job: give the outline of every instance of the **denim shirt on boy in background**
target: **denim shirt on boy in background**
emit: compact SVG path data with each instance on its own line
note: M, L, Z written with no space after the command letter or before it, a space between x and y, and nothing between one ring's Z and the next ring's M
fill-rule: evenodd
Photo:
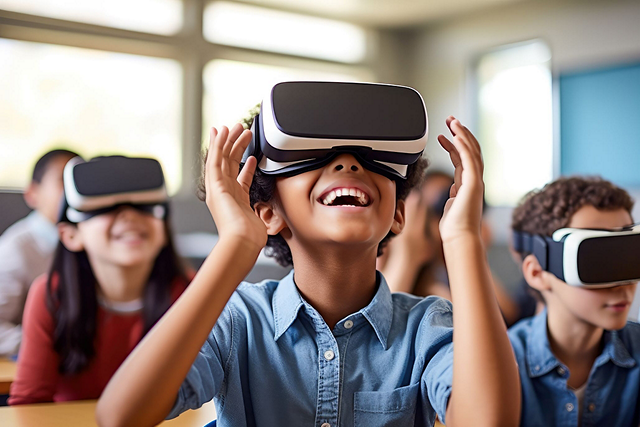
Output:
M197 357L180 389L173 409L167 418L172 418L188 409L195 409L214 398L219 426L314 426L319 427L384 426L432 426L437 413L443 421L451 389L453 357L452 338L452 307L449 301L434 297L423 299L400 293L391 294L384 278L378 273L379 286L373 299L367 307L344 318L331 331L316 310L300 296L292 272L280 281L267 281L257 284L242 283L232 296Z
M546 426L578 426L578 401L576 395L567 385L569 374L568 368L558 360L551 351L547 333L547 311L545 310L537 316L523 320L512 327L509 331L509 336L516 355L522 387L522 404L521 427ZM623 329L616 331L605 331L603 339L604 346L602 352L596 359L589 376L583 402L581 427L637 427L640 423L640 325L630 321Z

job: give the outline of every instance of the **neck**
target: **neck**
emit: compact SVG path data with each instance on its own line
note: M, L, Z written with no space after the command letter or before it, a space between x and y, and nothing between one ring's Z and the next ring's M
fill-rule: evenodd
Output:
M98 291L103 298L108 302L128 302L138 299L142 297L153 266L153 262L146 264L127 267L117 266L95 262L91 262L92 269L98 285Z
M569 368L570 374L569 385L575 388L581 386L587 379L592 366L602 349L602 340L604 329L588 323L565 310L558 310L548 309L547 332L551 349L555 356Z
M373 298L377 289L376 284L376 256L377 248L364 248L343 247L336 249L337 244L330 247L322 247L316 246L312 251L291 249L295 268L295 282L304 299L316 309L331 329L343 318L367 306Z

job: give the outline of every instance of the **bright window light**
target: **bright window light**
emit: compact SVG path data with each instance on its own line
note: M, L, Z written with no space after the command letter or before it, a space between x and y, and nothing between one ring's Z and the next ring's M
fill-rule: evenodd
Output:
M53 18L88 23L136 31L167 35L175 34L182 28L183 20L183 0L111 0L107 1L87 0L0 0L0 9L4 9L27 14L38 15Z
M278 11L242 4L223 2L213 2L206 6L204 17L204 34L206 39L215 43L233 46L350 63L356 63L365 59L367 39L365 30L357 26L343 22Z
M507 47L487 54L480 59L477 70L479 94L478 135L483 148L485 167L486 198L488 203L495 206L514 206L524 194L549 182L553 176L552 84L550 63L551 55L549 48L539 40Z
M182 137L181 132L182 102L182 69L178 61L29 42L0 39L0 92L3 98L0 107L0 188L24 188L30 179L31 169L41 154L53 148L67 148L77 152L86 158L102 155L117 154L158 158L163 167L169 192L173 194L178 190L181 180Z
M281 81L296 80L353 81L372 80L368 72L357 75L304 70L225 60L213 60L207 64L204 71L203 120L203 144L208 146L208 137L209 129L213 126L218 127L224 125L229 127L248 116L250 110L259 103L272 85Z

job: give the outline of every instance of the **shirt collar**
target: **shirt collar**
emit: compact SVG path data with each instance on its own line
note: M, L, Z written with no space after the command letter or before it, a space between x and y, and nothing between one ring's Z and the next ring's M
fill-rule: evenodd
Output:
M282 279L275 290L272 302L272 307L274 315L274 339L278 340L291 325L296 318L300 310L305 304L294 282L294 270ZM387 340L390 329L393 316L393 307L391 295L389 288L383 276L378 271L377 276L379 286L372 300L366 307L359 311L367 320L373 328L379 341L386 351L387 347Z
M528 337L527 342L527 351L528 375L532 378L544 375L561 364L551 351L547 333L547 311L545 307L545 310L534 318L531 325L531 332ZM599 367L610 360L615 364L621 367L629 368L635 366L636 362L630 355L629 352L620 336L620 331L605 331L604 336L604 340L605 344L603 350L594 363L595 367Z
M619 331L615 330L613 331L605 331L604 336L604 348L602 354L595 360L595 366L597 367L602 365L610 360L619 367L628 368L634 367L636 365L636 361L631 356L626 346L620 336L624 332L621 330Z
M551 351L547 333L547 311L546 308L542 312L533 318L531 326L531 332L528 337L527 342L527 352L528 372L530 377L532 378L544 375L559 365L560 363Z
M272 303L272 307L274 318L274 328L275 332L274 339L277 341L280 336L286 331L296 318L300 308L304 306L304 301L298 291L293 279L294 271L292 270L289 274L282 279L274 292Z

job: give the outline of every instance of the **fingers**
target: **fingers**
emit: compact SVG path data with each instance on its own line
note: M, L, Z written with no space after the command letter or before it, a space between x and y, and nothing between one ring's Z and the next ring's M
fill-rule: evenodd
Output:
M244 130L237 139L234 144L229 155L230 160L235 163L239 164L242 160L243 155L251 141L252 137L252 132L249 130Z
M257 162L256 157L250 156L247 160L244 166L237 177L237 181L248 194L250 189L253 178L257 166Z
M213 127L210 133L210 143L209 154L208 156L212 164L208 167L214 167L215 170L221 167L223 162L223 148L227 138L228 132L228 128L224 125L219 132Z
M437 139L443 148L449 153L451 161L456 168L461 165L460 156L456 148L450 140L443 135L439 135Z
M223 156L226 158L230 157L230 154L235 143L244 130L243 126L239 123L235 124L230 130L227 138L224 144L223 152Z

